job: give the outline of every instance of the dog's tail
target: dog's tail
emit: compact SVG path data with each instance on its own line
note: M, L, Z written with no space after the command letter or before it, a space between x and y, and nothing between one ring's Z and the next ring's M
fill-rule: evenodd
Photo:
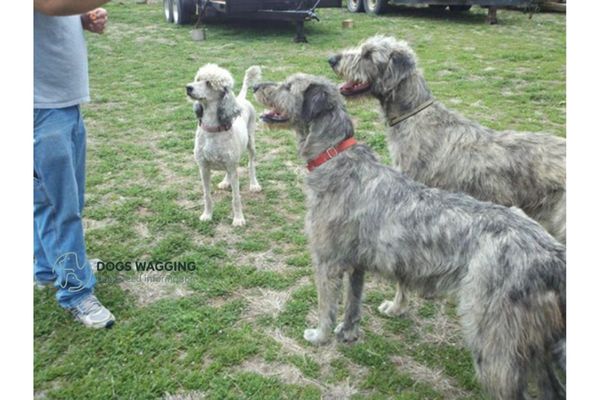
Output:
M238 95L238 99L245 99L247 95L248 88L256 82L261 79L261 67L254 65L256 66L252 66L246 70L244 78L242 87Z

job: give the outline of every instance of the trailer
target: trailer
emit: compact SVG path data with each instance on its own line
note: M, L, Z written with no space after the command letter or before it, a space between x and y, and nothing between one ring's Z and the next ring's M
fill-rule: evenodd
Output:
M487 19L489 23L493 24L497 23L496 11L498 7L530 7L538 0L347 0L347 7L350 12L365 12L373 14L381 14L385 12L390 5L428 5L431 9L439 12L444 11L448 8L450 12L455 13L468 12L473 5L477 5L488 8L488 15Z
M295 24L296 29L295 42L307 42L304 30L304 23L313 20L319 21L316 11L316 7L341 7L342 0L163 0L164 13L166 21L180 25L192 23L196 20L215 19L219 18L232 19L277 20L289 21Z

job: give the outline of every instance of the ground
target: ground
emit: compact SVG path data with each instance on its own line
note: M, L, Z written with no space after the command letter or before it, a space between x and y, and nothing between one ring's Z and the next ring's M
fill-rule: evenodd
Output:
M408 40L419 55L420 64L435 96L448 106L492 128L538 131L565 136L565 17L560 14L529 14L499 10L499 26L485 25L485 11L477 8L460 17L403 9L382 17L346 13L344 9L319 11L322 21L307 23L308 44L292 44L293 28L286 24L209 24L206 42L192 42L189 28L164 23L160 1L138 6L133 0L108 3L111 24L104 36L88 35L92 103L83 107L88 129L88 170L85 218L89 256L109 261L195 261L197 271L171 273L167 282L150 282L164 273L98 271L97 295L119 320L112 330L92 331L79 326L57 305L51 289L35 292L35 397L42 399L322 399L482 399L468 353L462 342L452 301L412 299L409 314L393 319L378 315L377 304L393 295L392 285L369 278L365 293L361 340L353 346L334 344L316 349L302 339L303 329L316 323L316 294L303 226L304 213L303 166L296 153L294 136L290 132L260 128L257 134L258 176L264 192L249 193L245 166L242 170L242 197L247 227L231 228L231 194L216 188L221 173L213 178L215 209L212 223L198 221L203 207L199 175L192 153L196 120L184 91L199 66L210 61L230 69L239 88L244 70L254 63L262 66L265 80L278 80L299 71L335 78L326 61L329 54L379 32ZM357 139L370 145L389 163L378 105L372 100L347 105L357 125ZM341 21L352 17L354 29L341 30Z

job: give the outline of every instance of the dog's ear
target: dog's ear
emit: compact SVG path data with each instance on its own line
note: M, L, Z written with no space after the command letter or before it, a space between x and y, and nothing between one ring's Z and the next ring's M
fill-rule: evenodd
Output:
M399 82L403 80L415 70L416 66L416 61L413 55L405 51L394 50L390 55L389 60L383 72L383 80L390 82Z
M366 59L370 59L372 56L374 50L374 46L373 45L369 43L365 43L361 48L361 58Z
M201 103L197 101L196 100L193 104L193 109L199 122L203 121L202 120L203 114L203 107Z
M334 104L325 86L320 84L310 84L304 93L301 117L307 121L311 121L324 112L331 110L333 108Z
M230 125L235 118L240 115L241 109L237 103L236 99L232 92L230 88L225 87L221 100L219 102L217 109L217 117L221 126Z

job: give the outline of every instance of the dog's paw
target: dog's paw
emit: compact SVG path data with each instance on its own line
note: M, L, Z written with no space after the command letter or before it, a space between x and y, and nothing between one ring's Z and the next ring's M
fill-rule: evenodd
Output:
M335 332L336 337L339 342L348 343L352 343L358 340L359 336L359 329L357 325L349 329L345 329L344 323L340 323L336 328L334 332Z
M245 226L246 222L243 216L241 217L234 217L233 219L232 226L237 227Z
M230 187L230 182L225 180L224 180L218 184L218 188L223 190L231 188Z
M395 317L400 316L406 312L406 307L398 306L395 302L391 301L385 301L381 303L381 304L378 308L379 312L390 317Z
M211 221L212 219L212 214L210 214L205 212L199 217L200 221Z
M327 336L319 329L306 329L304 332L304 339L308 341L314 345L321 345L327 343Z
M262 187L257 183L253 184L250 184L249 190L251 191L249 192L260 192L262 189Z

